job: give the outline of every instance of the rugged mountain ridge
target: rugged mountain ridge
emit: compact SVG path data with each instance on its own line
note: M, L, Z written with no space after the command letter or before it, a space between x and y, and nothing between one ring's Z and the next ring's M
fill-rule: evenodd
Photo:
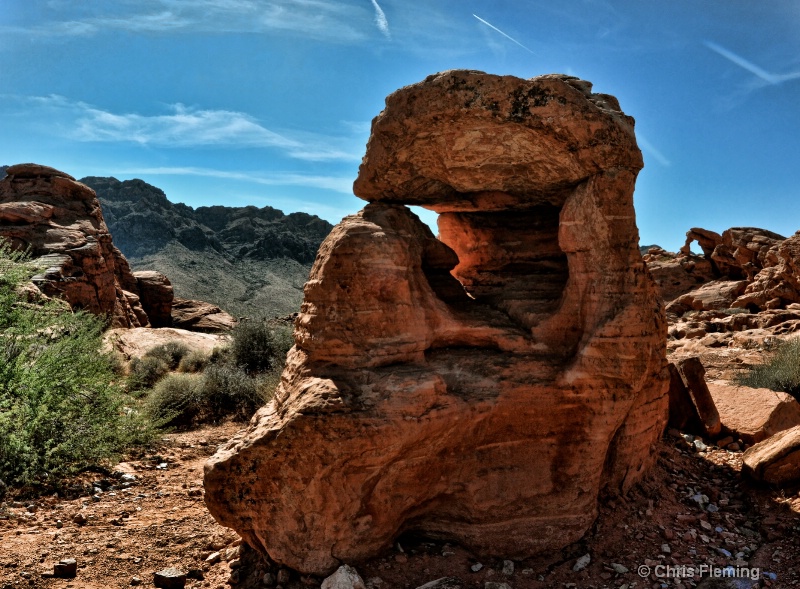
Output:
M178 296L210 301L235 314L254 316L269 316L287 314L298 310L302 297L302 288L321 242L332 229L332 225L316 216L303 213L286 214L273 208L211 206L194 208L181 203L171 203L162 190L139 179L120 181L112 177L85 177L80 181L95 190L100 200L107 223L116 243L135 270L156 270L169 276Z

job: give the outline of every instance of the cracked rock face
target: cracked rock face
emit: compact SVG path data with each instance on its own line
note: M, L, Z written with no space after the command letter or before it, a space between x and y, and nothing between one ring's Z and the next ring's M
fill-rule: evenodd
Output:
M19 249L29 248L31 255L45 270L33 278L33 282L45 295L62 297L73 307L109 317L113 327L136 327L148 325L148 317L141 304L139 288L126 259L113 244L94 191L67 174L46 166L34 164L19 164L8 168L6 177L0 180L0 236Z
M205 467L206 503L214 516L277 561L305 573L328 574L340 564L370 557L405 531L455 541L482 555L519 559L578 541L595 519L599 492L625 490L642 477L651 463L651 449L667 420L666 322L655 289L639 253L632 198L636 176L642 165L631 118L624 115L613 97L591 93L590 83L557 74L527 80L451 70L394 92L373 124L371 136L354 190L369 203L361 212L345 218L322 244L310 276L295 330L295 341L274 400L256 414L249 427L221 448ZM439 212L439 239L404 205L420 205Z

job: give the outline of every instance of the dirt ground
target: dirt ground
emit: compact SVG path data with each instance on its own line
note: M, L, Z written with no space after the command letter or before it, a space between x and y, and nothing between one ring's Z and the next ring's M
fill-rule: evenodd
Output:
M487 583L505 583L512 589L543 588L676 588L696 586L709 571L731 566L746 574L758 567L760 587L800 587L800 489L776 490L755 486L740 477L741 454L714 448L698 453L674 431L658 447L658 461L650 476L625 497L604 498L595 526L582 541L544 559L512 562L480 558L457 546L405 536L376 559L353 564L371 589L412 588L443 577L458 579L462 587L485 587ZM322 579L298 575L267 562L247 548L233 532L217 525L203 504L202 470L205 460L240 427L232 423L167 436L158 454L131 458L116 468L117 474L84 474L74 487L75 498L11 496L0 507L0 589L29 587L105 589L131 586L154 587L154 572L171 566L190 573L186 588L264 587L319 587ZM76 558L78 569L75 579L48 578L55 563L65 558ZM581 571L572 570L586 553L591 561Z

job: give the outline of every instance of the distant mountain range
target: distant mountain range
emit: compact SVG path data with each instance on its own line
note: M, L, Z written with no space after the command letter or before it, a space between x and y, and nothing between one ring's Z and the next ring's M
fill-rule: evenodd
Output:
M303 213L286 214L271 207L232 207L218 206L193 208L183 204L170 202L162 190L139 179L123 181L110 177L87 177L79 180L96 191L115 245L123 252L134 270L156 270L167 275L175 288L176 296L213 302L234 315L255 317L284 315L297 311L302 301L302 289L320 244L332 228L331 224L316 216Z

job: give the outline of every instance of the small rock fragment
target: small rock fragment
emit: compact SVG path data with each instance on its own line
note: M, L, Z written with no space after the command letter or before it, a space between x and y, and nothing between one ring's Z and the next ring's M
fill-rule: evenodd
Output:
M290 579L291 575L290 570L285 568L281 568L277 574L277 582L282 585L288 583Z
M471 566L470 568L472 572L479 572L483 567L482 563L476 563L472 565Z
M221 559L221 553L219 552L214 552L205 558L204 562L210 564L208 565L212 565L218 563Z
M54 576L58 578L75 578L77 573L77 564L76 560L72 558L64 559L54 565Z
M187 574L175 568L167 568L154 573L154 585L159 588L164 589L183 589L187 579Z
M612 563L610 566L616 573L620 574L624 574L630 571L624 566L620 564L616 563Z
M507 576L513 575L515 567L514 562L510 560L504 560L503 562L502 573Z
M198 568L190 568L187 572L187 579L204 580L204 574L202 570Z
M366 589L364 582L356 570L348 565L341 565L332 575L328 577L322 582L321 589ZM279 582L281 582L280 577L279 573ZM287 569L282 569L282 571Z
M574 565L572 569L574 572L578 572L584 569L589 565L591 561L591 557L589 553L588 553L578 558Z

